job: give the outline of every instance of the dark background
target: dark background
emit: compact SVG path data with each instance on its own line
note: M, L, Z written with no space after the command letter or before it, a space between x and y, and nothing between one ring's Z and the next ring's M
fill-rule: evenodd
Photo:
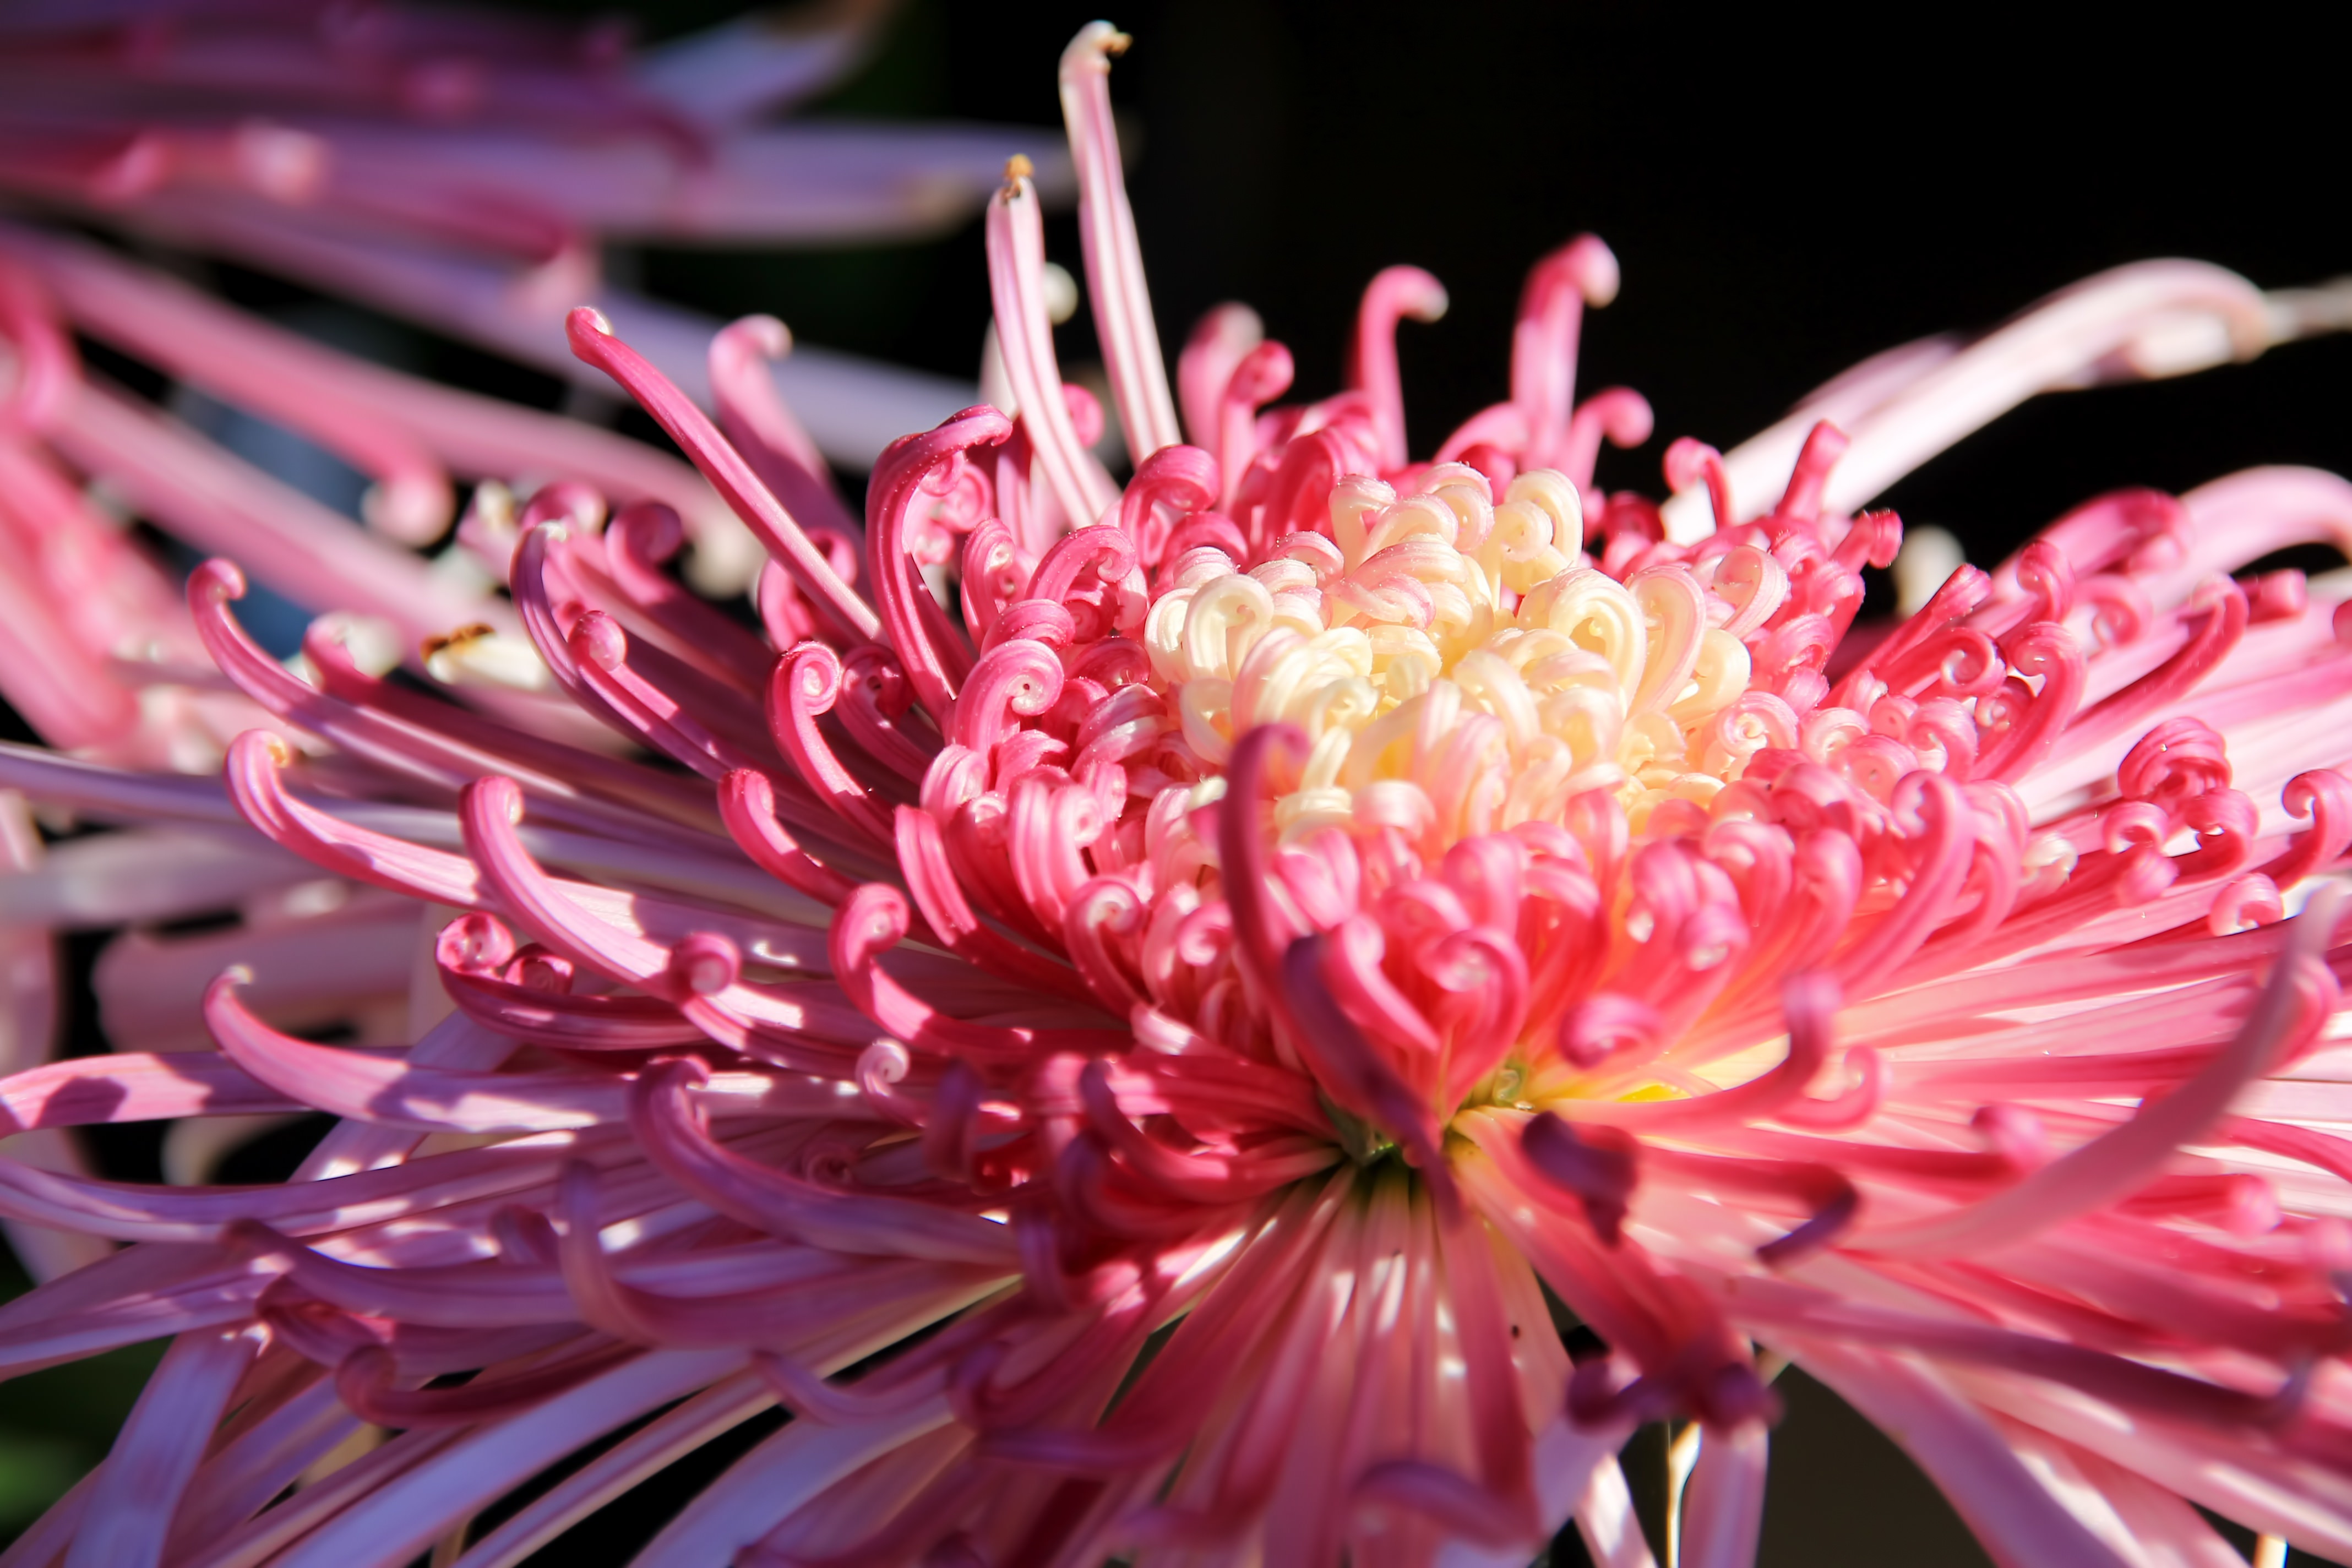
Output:
M1203 309L1227 298L1249 301L1297 358L1299 394L1334 390L1360 289L1382 266L1407 260L1433 270L1453 295L1445 321L1401 330L1410 425L1420 451L1506 389L1510 324L1528 265L1578 231L1600 233L1624 268L1619 301L1588 320L1581 386L1631 384L1653 401L1659 433L1637 452L1603 454L1602 482L1657 493L1664 443L1689 433L1727 450L1821 382L1873 352L1932 331L1985 329L2057 287L2120 262L2168 254L2219 261L2267 288L2307 284L2351 271L2344 41L2290 14L2218 7L2189 26L2155 14L1851 13L1586 5L1186 2L1120 5L1109 17L1136 37L1112 87L1134 148L1130 182L1163 338L1172 353ZM1903 483L1888 499L1908 520L1951 528L1988 563L2089 494L2130 482L2181 489L2257 461L2352 468L2352 340L2289 345L2253 363L2178 381L2040 399ZM774 258L651 253L645 281L721 310L774 310L811 339L969 375L988 310L978 226L941 245ZM1093 5L911 5L876 64L826 109L1057 124L1055 61ZM1075 223L1048 231L1053 255L1080 273ZM731 8L661 6L656 34ZM1092 356L1085 312L1063 332L1066 361Z
M1659 431L1643 449L1603 453L1601 482L1658 493L1664 443L1686 433L1727 449L1856 359L1929 331L1982 329L2082 275L2151 255L2201 257L2274 288L2352 273L2343 42L2294 14L2221 7L2188 24L2137 12L1729 13L1637 5L1184 3L1120 5L1109 16L1136 37L1112 79L1160 322L1171 356L1202 310L1227 298L1249 301L1297 356L1300 395L1334 390L1359 291L1379 268L1402 260L1433 270L1453 295L1444 321L1402 328L1401 353L1416 451L1506 391L1510 321L1528 265L1579 231L1601 234L1623 264L1619 301L1587 321L1580 386L1631 384L1652 400ZM2039 399L1906 479L1887 499L1907 520L1948 527L1987 564L2079 500L2126 483L2180 489L2253 463L2300 462L2352 472L2352 337L2286 346L2252 363L2181 380ZM932 244L781 254L650 250L614 259L648 289L723 315L772 310L805 340L971 377L989 309L978 223ZM1893 1447L1820 1387L1792 1372L1780 1383L1790 1412L1776 1436L1763 1565L1983 1564L1950 1510ZM1055 62L1094 7L910 0L868 65L812 113L1058 124ZM152 1356L136 1351L16 1384L0 1448L0 1512L20 1516L99 1453ZM589 1521L541 1555L565 1566L624 1562L701 1478L678 1475ZM552 405L554 382L410 333L404 359L451 378ZM635 0L642 36L657 39L736 13L718 0ZM1657 1542L1664 1437L1652 1429L1628 1451L1628 1470ZM299 305L304 291L226 268L215 284L257 309ZM109 1174L152 1177L152 1149L100 1150ZM1066 367L1096 357L1085 312L1061 332ZM1083 277L1074 221L1049 224L1049 252ZM750 1432L687 1467L704 1475L756 1435ZM546 1L534 8L583 15L615 7Z

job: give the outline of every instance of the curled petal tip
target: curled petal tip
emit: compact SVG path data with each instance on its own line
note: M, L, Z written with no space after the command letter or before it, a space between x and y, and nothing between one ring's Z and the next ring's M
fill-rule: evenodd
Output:
M520 825L524 816L524 800L520 787L514 779L502 774L492 774L478 779L465 787L464 795L480 801L488 811L502 816L508 825Z
M371 528L405 544L419 545L433 542L446 531L451 519L451 500L446 489L437 485L398 482L381 482L370 485L361 499L361 519Z
M1444 317L1450 301L1445 284L1437 281L1437 276L1414 266L1394 266L1383 268L1366 293L1381 297L1400 314L1420 322L1432 322Z
M1234 371L1225 394L1227 401L1254 408L1280 395L1288 390L1295 377L1294 358L1286 346L1275 341L1258 344L1246 354Z
M772 784L764 773L754 768L736 768L728 772L720 781L721 793L731 798L739 799L760 809L772 809L774 797Z
M1654 413L1644 396L1628 387L1612 387L1595 394L1587 403L1580 405L1575 417L1577 425L1590 418L1611 444L1622 448L1640 446L1647 441L1654 431Z
M289 765L293 759L292 749L281 735L273 731L256 729L243 731L232 742L228 750L228 761L231 767L261 765L276 769Z
M720 338L751 347L771 361L789 357L794 343L793 335L786 323L772 314L755 313L739 319L721 330Z
M192 603L220 603L244 598L247 588L247 577L239 566L230 560L215 557L203 562L190 575L189 591Z
M1611 304L1619 292L1622 279L1619 263L1610 247L1597 235L1586 234L1572 241L1563 260L1588 303L1598 309Z
M1685 435L1670 443L1664 457L1664 475L1670 489L1677 492L1702 482L1705 464L1710 458L1719 461L1721 455L1715 447Z
M661 1058L649 1065L638 1080L638 1093L650 1093L667 1089L674 1085L681 1087L697 1087L708 1082L712 1075L709 1066L697 1056L678 1055Z
M798 645L782 658L777 672L790 692L794 693L813 714L822 715L833 711L842 690L843 669L838 657L828 645L813 640Z
M837 911L835 926L887 948L905 938L909 925L910 913L904 896L887 884L874 883L862 886Z
M1107 73L1109 58L1123 55L1131 46L1133 37L1105 20L1098 19L1086 24L1074 37L1064 52L1061 67L1064 75L1081 68Z
M694 994L707 995L720 993L735 984L740 973L741 955L735 943L721 933L707 931L690 933L679 942L671 958L672 973Z

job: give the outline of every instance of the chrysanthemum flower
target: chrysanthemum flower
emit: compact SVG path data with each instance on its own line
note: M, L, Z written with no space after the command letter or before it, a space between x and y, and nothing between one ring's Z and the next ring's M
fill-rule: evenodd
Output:
M1651 1563L1613 1453L1634 1423L1687 1418L1674 1557L1712 1568L1753 1558L1779 1364L1799 1363L1891 1431L2005 1564L2209 1563L2235 1560L2192 1503L2323 1553L2352 1555L2351 1121L2337 1024L2352 674L2333 593L2293 572L2229 574L2290 543L2352 541L2352 486L2301 469L2093 500L1991 574L1966 566L1877 641L1853 634L1865 567L1895 558L1898 522L1857 508L1923 457L2034 391L2208 364L2322 323L2334 306L2178 262L2095 278L1965 349L1929 343L1874 360L1728 458L1675 442L1665 506L1591 486L1599 442L1646 437L1648 409L1625 389L1572 395L1580 317L1616 288L1608 251L1580 238L1532 274L1502 402L1418 461L1407 448L1391 332L1444 307L1433 279L1397 268L1368 291L1344 393L1287 408L1288 355L1230 308L1195 332L1170 392L1118 175L1099 24L1063 60L1092 300L1136 476L1121 489L1087 455L1099 409L1054 363L1034 195L1016 169L988 218L1004 397L892 447L870 486L863 553L780 502L764 383L718 377L725 436L589 310L571 339L665 426L772 555L764 641L671 584L674 513L551 490L512 548L513 610L562 693L667 767L554 739L536 709L490 718L365 674L322 624L298 679L239 631L240 568L215 560L188 584L195 636L277 727L236 741L225 773L235 813L373 909L415 900L436 931L405 1050L317 1045L266 1021L234 971L203 1002L214 1050L118 1052L0 1080L16 1127L325 1110L341 1121L282 1186L142 1188L0 1164L0 1213L130 1245L0 1310L0 1363L22 1370L167 1333L173 1344L108 1460L13 1549L8 1563L273 1565L510 1564L634 1485L780 1401L793 1415L684 1510L638 1559L656 1563L1521 1563L1569 1515L1602 1563ZM9 784L104 816L218 820L211 787L14 750ZM472 1517L588 1445L620 1435L489 1529ZM257 971L305 931L294 920L242 938ZM397 1434L323 1476L317 1462L366 1426Z

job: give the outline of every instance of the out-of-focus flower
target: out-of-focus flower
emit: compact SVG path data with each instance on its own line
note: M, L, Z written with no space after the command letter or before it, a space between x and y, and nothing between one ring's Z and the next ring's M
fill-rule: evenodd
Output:
M1037 132L844 122L761 123L837 79L867 55L891 7L869 2L767 14L633 55L620 31L486 12L314 3L52 5L0 5L0 189L46 208L255 260L521 355L580 368L562 344L562 310L591 296L623 316L673 376L709 395L708 350L718 323L597 283L604 240L784 243L905 237L950 223L985 200L1003 151ZM489 686L474 701L512 707L547 679L504 605L484 595L503 580L515 531L509 499L557 477L584 482L614 504L658 498L681 513L688 579L715 595L751 586L759 547L709 487L677 460L588 428L350 360L73 238L0 225L0 304L12 326L0 364L17 437L3 449L15 551L4 594L17 652L0 685L46 737L81 754L208 771L254 710L220 688L180 609L178 589L105 514L128 508L197 550L257 560L262 584L290 603L356 615L354 652L377 673L431 642L436 675ZM968 402L968 386L822 351L797 355L782 324L763 319L728 336L728 375L782 374L814 412L812 431L766 395L766 436L792 466L765 474L803 520L856 532L824 478L827 458L862 468L896 435ZM216 442L78 370L70 334L82 333L162 373L179 389L171 411L226 413L240 434L308 439L292 466L245 441ZM352 502L384 543L360 537L299 489L298 466L325 460L372 481ZM429 565L397 548L433 545L449 531L462 483L484 479L461 541Z
M512 493L557 482L540 506L594 506L580 484L618 503L656 500L673 508L723 581L749 582L758 549L715 493L685 464L642 443L575 421L359 362L85 242L0 225L0 307L7 324L8 399L0 440L0 537L9 553L0 692L53 744L89 758L207 772L257 710L224 688L187 617L174 574L131 539L102 501L137 513L190 548L254 560L262 581L289 600L359 617L354 651L378 675L403 659L462 682L475 673L478 700L562 712L572 705L533 694L547 679L508 603L495 596L517 538ZM363 529L149 404L83 370L74 346L77 331L314 442L368 478ZM802 509L848 525L805 436L778 416L798 444L790 459ZM459 481L479 481L457 539L430 560L413 552L448 532ZM463 629L463 647L436 659L423 656ZM730 342L776 325L744 326Z
M604 242L767 246L913 239L947 231L979 209L1008 151L1024 150L1064 186L1067 161L1034 130L837 120L768 123L865 59L892 7L884 0L788 7L634 51L624 29L483 11L383 4L18 0L0 8L0 192L191 248L230 256L566 374L581 369L563 346L562 311L593 301L673 378L707 403L703 350L719 323L600 278ZM814 443L835 460L861 468L904 429L934 421L963 402L952 382L815 348L774 369L784 394L807 411Z
M1100 24L1062 62L1092 302L1136 476L1117 487L1087 452L1103 412L1055 363L1035 191L1016 167L988 216L1003 396L892 446L872 481L864 535L779 499L799 471L744 327L712 349L721 431L591 310L569 318L574 350L643 403L768 549L761 639L676 588L660 569L684 528L657 498L602 516L585 485L543 489L510 545L512 612L565 698L669 767L571 745L537 707L488 718L369 674L322 621L299 679L245 638L239 567L213 561L190 584L194 637L277 728L241 735L214 784L11 748L0 778L33 798L145 825L162 880L256 876L241 931L143 945L120 1051L0 1079L16 1128L324 1110L341 1120L281 1186L140 1188L0 1163L0 1210L19 1225L130 1244L0 1310L0 1367L175 1336L110 1458L13 1549L24 1563L506 1564L779 1400L793 1414L668 1523L643 1563L1519 1563L1567 1516L1606 1564L1652 1563L1613 1453L1633 1423L1685 1416L1672 1557L1712 1568L1754 1557L1779 1363L1801 1363L1900 1438L2004 1564L2224 1562L2197 1504L2321 1552L2352 1553L2351 1204L2339 1005L2352 676L2336 593L2294 573L2229 574L2291 543L2352 542L2352 485L2299 469L2093 500L1991 574L1963 565L1883 638L1851 637L1865 567L1896 558L1896 520L1858 508L1921 458L2035 391L2208 364L2333 321L2341 303L2170 261L2094 278L1973 343L1922 343L1869 363L1745 447L1669 447L1666 504L1592 488L1598 446L1650 433L1634 393L1573 394L1580 314L1616 289L1610 253L1585 237L1537 267L1513 344L1511 394L1418 461L1407 450L1392 333L1445 302L1427 274L1394 268L1367 292L1344 393L1288 407L1289 356L1235 306L1202 324L1168 385L1120 182ZM401 1050L296 1038L335 1009L408 1023ZM487 1529L475 1515L612 1433L621 1435ZM164 1004L202 979L209 1051ZM283 546L257 531L234 542L257 574Z

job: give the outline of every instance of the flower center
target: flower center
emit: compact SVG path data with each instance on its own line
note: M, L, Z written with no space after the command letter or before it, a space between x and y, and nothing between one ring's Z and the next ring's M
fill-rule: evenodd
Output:
M1463 464L1439 464L1404 498L1375 479L1343 479L1329 497L1331 536L1298 532L1275 543L1273 557L1244 572L1223 550L1197 547L1172 562L1144 630L1154 673L1180 720L1185 743L1211 771L1223 769L1237 734L1259 723L1289 722L1306 731L1312 749L1297 786L1276 802L1276 826L1294 840L1321 826L1397 826L1417 840L1447 843L1532 822L1560 823L1573 797L1593 789L1615 793L1636 832L1660 802L1677 797L1702 805L1738 773L1755 746L1717 733L1716 721L1749 688L1750 659L1732 623L1763 617L1755 585L1716 583L1730 555L1717 555L1699 574L1682 563L1642 567L1622 581L1575 563L1582 543L1582 512L1574 485L1549 469L1518 474L1496 505L1484 474Z

